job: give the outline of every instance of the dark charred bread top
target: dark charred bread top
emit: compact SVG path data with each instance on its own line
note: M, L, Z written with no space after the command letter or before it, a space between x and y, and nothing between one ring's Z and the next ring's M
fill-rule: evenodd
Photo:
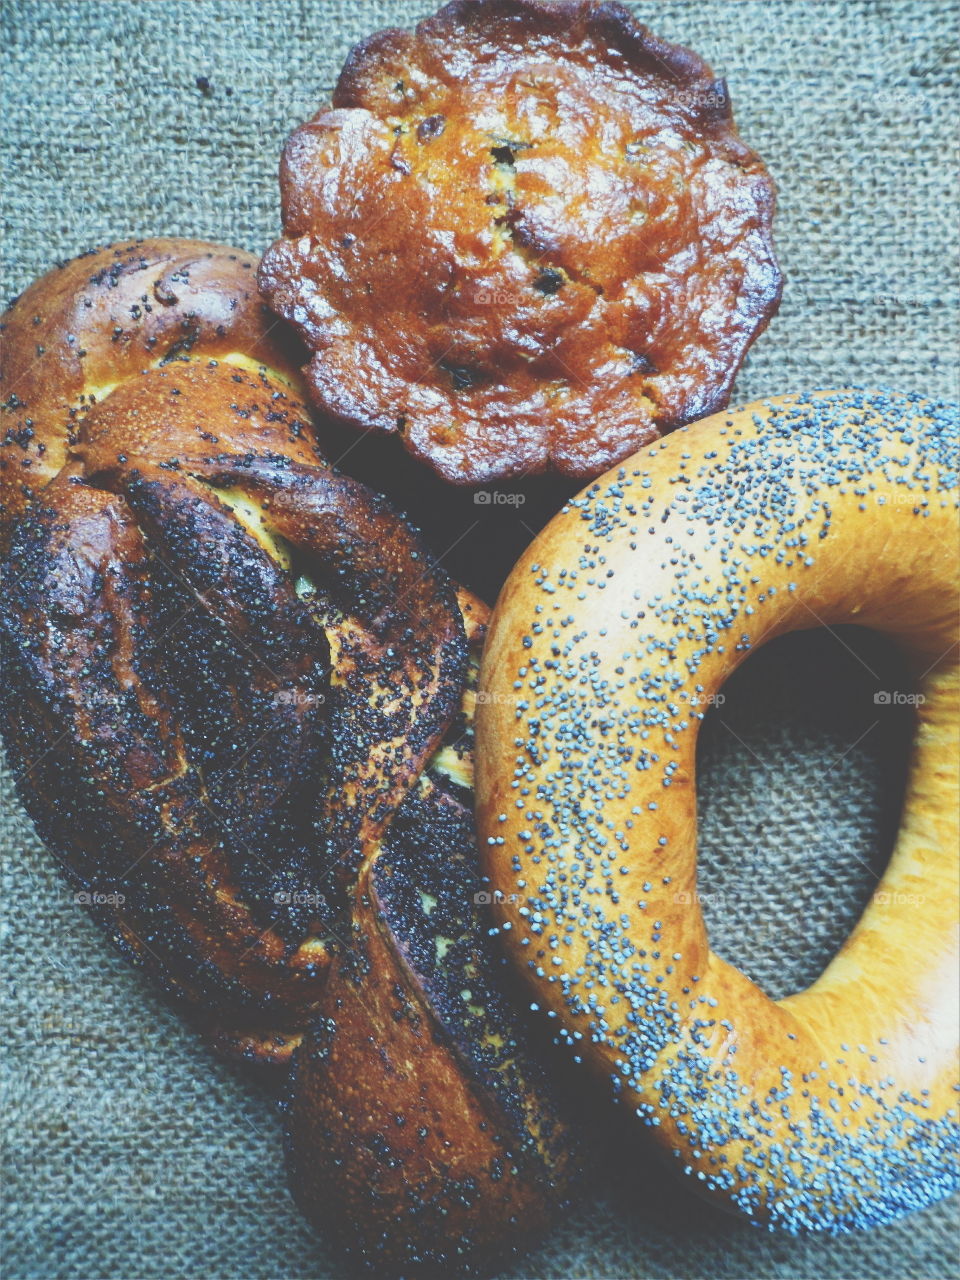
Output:
M332 108L293 131L280 168L284 235L264 257L259 283L272 307L296 325L313 354L306 373L313 399L324 412L359 429L399 433L408 449L451 482L468 483L551 470L589 478L662 433L723 407L747 347L776 309L782 282L770 239L775 187L761 160L737 135L726 87L696 54L656 39L620 5L560 0L455 0L411 33L389 28L352 50L334 93Z
M526 1031L472 896L479 875L472 811L472 717L486 606L450 580L405 518L365 485L336 472L316 449L282 329L252 287L254 260L217 246L157 240L102 250L47 275L6 314L2 361L13 426L4 445L0 623L0 722L21 798L71 883L116 944L178 998L219 1051L265 1067L286 1065L299 1045L304 1063L294 1095L298 1197L311 1217L335 1226L363 1260L437 1265L443 1273L518 1243L551 1219L577 1162L576 1148Z
M286 1137L292 1188L300 1206L331 1235L354 1269L376 1276L487 1274L543 1232L564 1202L582 1159L544 1059L517 1010L509 972L492 932L488 893L478 877L473 813L444 788L425 777L402 805L377 854L363 868L355 889L354 920L361 925L361 939L350 955L336 959L320 1012L295 1064ZM395 1230L397 1206L402 1206L404 1231Z
M11 426L0 449L5 555L0 624L7 673L0 714L22 797L37 825L114 938L192 1006L221 1047L266 1061L287 1059L309 1020L336 938L350 934L345 885L459 715L467 667L464 607L484 614L479 602L462 599L401 515L363 485L334 471L316 448L284 325L261 302L255 286L256 259L216 245L157 239L108 248L70 262L33 284L6 314L1 353Z

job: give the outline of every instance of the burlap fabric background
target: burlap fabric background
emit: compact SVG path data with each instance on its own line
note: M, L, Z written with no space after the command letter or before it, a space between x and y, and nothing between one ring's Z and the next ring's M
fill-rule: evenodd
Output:
M3 825L6 958L5 1269L9 1278L271 1280L339 1275L324 1245L298 1218L283 1184L279 1121L266 1094L210 1056L143 978L117 958L74 903L7 787ZM956 8L929 0L758 0L651 3L635 6L659 34L696 46L729 81L742 134L766 156L781 188L777 240L789 279L782 308L739 380L737 399L827 383L875 382L957 396ZM431 10L429 0L227 0L35 3L4 5L5 294L15 293L56 259L130 233L210 237L261 250L277 229L276 163L283 139L325 96L351 43L380 25L409 22ZM850 633L793 637L750 659L707 724L701 755L703 891L717 948L780 995L813 979L854 922L889 852L909 724L874 695L903 686L897 660L882 643ZM942 1278L956 1270L956 1206L942 1205L895 1226L839 1240L772 1237L703 1207L639 1161L631 1173L617 1167L517 1271L523 1277Z

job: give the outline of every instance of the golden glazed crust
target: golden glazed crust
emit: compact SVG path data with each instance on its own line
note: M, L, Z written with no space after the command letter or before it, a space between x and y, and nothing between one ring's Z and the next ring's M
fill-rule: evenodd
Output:
M296 325L313 355L305 372L313 400L324 412L357 429L398 433L411 452L455 484L551 470L590 477L662 433L723 406L746 349L777 307L782 281L770 241L775 188L762 162L735 132L726 86L696 54L656 39L619 4L511 0L456 0L409 33L393 29L374 35L351 52L328 109L290 135L281 166L284 237L265 254L259 283L272 307Z
M6 316L0 359L10 422L0 479L6 504L0 634L4 665L0 721L22 800L83 901L119 946L179 998L219 1051L259 1064L283 1066L304 1042L292 1095L289 1147L294 1189L303 1207L364 1266L391 1263L398 1272L478 1267L543 1229L561 1206L578 1157L552 1085L537 1061L473 897L479 885L471 791L473 687L487 608L449 580L399 513L363 485L334 471L318 452L279 328L251 285L256 260L219 246L156 239L102 250L53 272L31 287Z
M236 353L294 379L300 351L288 332L260 302L256 286L257 257L240 251L195 240L135 240L90 252L63 264L26 289L2 318L3 361L0 370L0 397L3 413L0 435L0 538L27 503L64 465L67 447L76 436L85 417L104 394L148 365L161 368L199 348L210 361ZM288 432L272 431L273 448L298 448ZM304 460L312 459L312 451L300 452Z
M789 1229L841 1230L880 1223L945 1196L957 1186L958 776L958 586L957 407L888 393L848 391L764 402L697 424L632 458L585 490L549 525L517 567L498 603L484 660L478 721L478 825L509 951L577 1054L614 1084L616 1094L699 1189L758 1220ZM895 636L911 659L919 702L912 762L898 842L875 896L839 954L809 989L777 1003L711 950L696 895L695 753L698 726L720 685L757 644L789 630L854 621Z

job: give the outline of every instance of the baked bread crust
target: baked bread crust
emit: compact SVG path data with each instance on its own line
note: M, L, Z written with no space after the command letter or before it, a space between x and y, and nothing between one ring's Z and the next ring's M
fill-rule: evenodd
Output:
M3 419L0 434L0 538L36 494L64 465L69 444L77 438L83 421L106 391L148 365L168 364L200 348L209 361L238 352L291 380L302 354L290 333L262 304L256 290L257 257L237 250L194 240L134 240L83 254L60 265L11 302L0 323L3 357L0 380ZM273 429L272 448L297 451L302 461L312 461L314 454L289 432ZM309 418L306 412L291 428L299 433Z
M463 484L552 470L578 477L594 476L650 439L724 406L745 351L777 307L782 281L770 241L775 187L761 160L736 134L726 86L696 54L655 38L620 5L566 0L455 0L411 32L383 30L352 50L328 109L290 135L280 168L284 235L264 256L259 283L272 308L295 324L313 354L305 373L313 400L323 412L357 429L399 434L406 448L449 481Z
M30 287L5 318L0 356L10 427L3 452L4 546L0 633L4 665L0 721L22 800L83 902L118 946L180 1000L218 1051L262 1067L284 1067L304 1040L288 1112L292 1184L302 1206L360 1265L401 1271L469 1269L512 1252L558 1213L579 1158L554 1086L538 1063L474 894L481 891L472 812L472 702L486 606L450 581L400 514L363 485L336 472L317 451L281 324L263 306L252 283L256 260L218 245L154 239L101 250L54 271Z
M957 406L886 392L837 391L760 402L684 429L607 474L569 503L520 562L499 599L484 659L478 720L478 825L507 948L561 1035L647 1129L643 1130L696 1188L754 1220L791 1231L841 1231L883 1223L942 1198L958 1186L957 911L960 687L956 620L958 591ZM722 682L755 646L786 631L851 621L886 632L904 646L916 682L917 723L900 831L889 865L855 929L820 978L808 989L777 1002L711 950L696 892L696 744L698 727Z

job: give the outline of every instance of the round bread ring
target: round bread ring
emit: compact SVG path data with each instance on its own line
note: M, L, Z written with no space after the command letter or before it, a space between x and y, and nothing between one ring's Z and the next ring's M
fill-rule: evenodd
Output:
M839 391L762 402L697 423L609 472L568 504L519 563L498 602L485 655L478 702L478 822L504 941L562 1036L585 1062L614 1080L614 1091L704 1192L756 1220L795 1231L870 1226L938 1200L957 1186L958 760L956 407L883 392ZM777 1002L711 950L696 894L695 753L699 723L716 690L757 644L787 631L852 621L894 636L912 663L919 706L901 828L885 876L846 944L811 988Z

